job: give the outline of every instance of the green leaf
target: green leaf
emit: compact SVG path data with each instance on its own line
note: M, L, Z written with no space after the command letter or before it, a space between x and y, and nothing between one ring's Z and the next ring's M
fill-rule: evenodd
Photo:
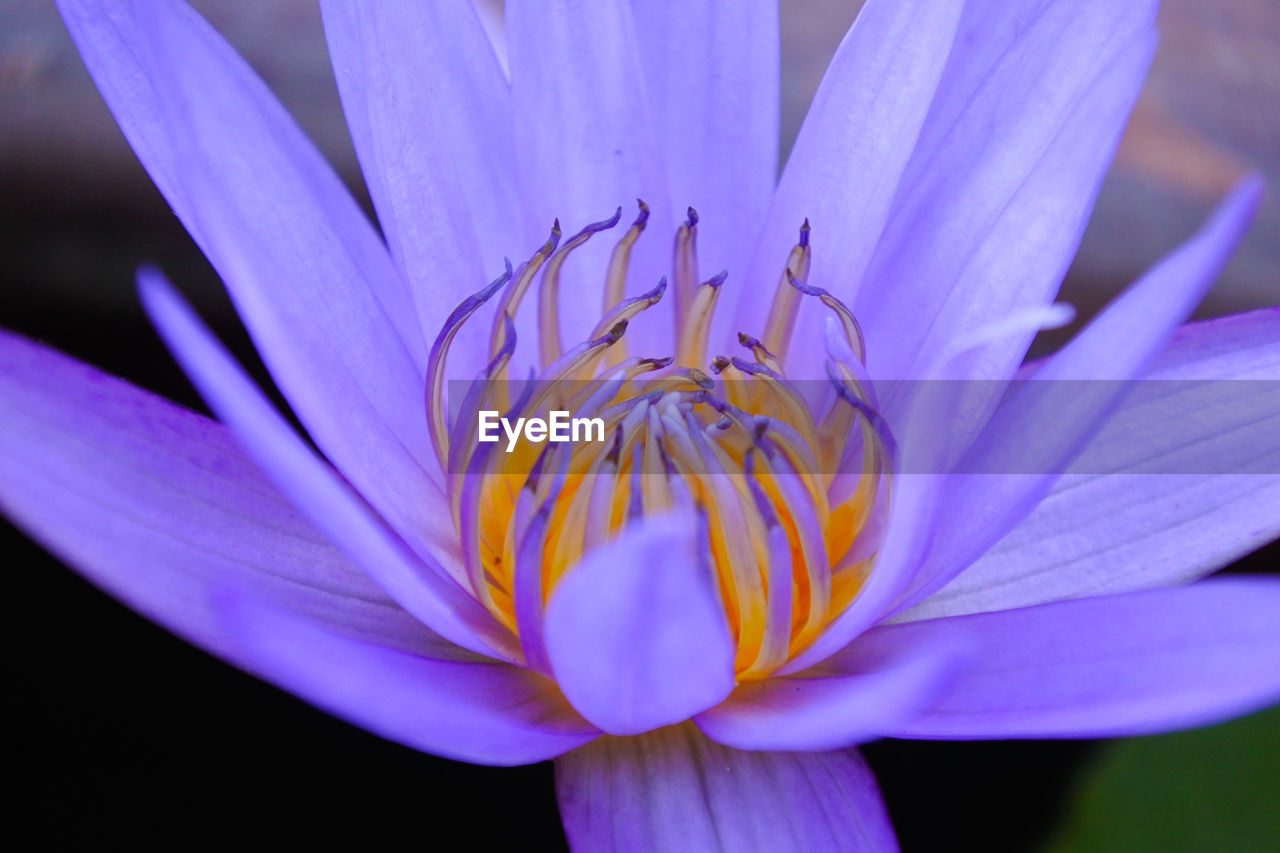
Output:
M1045 853L1126 851L1253 851L1280 850L1280 706L1231 722L1198 730L1116 741L1106 747L1083 773L1066 810L1066 816L1045 848Z

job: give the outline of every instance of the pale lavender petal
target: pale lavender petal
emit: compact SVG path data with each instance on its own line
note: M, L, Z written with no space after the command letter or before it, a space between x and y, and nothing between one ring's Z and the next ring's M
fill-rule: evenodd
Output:
M650 104L667 171L673 219L683 219L689 205L700 214L697 238L698 260L705 277L727 268L737 284L722 291L715 316L728 330L737 298L745 289L744 275L776 183L779 137L779 50L778 9L775 3L717 3L710 0L633 0L632 4ZM730 341L723 333L712 340Z
M514 666L479 657L442 639L403 611L299 515L244 454L225 427L20 338L0 332L0 396L6 415L0 428L0 508L95 583L140 612L210 652L390 738L437 754L487 763L518 763L546 759L595 736L548 682Z
M776 677L740 686L726 701L694 717L703 734L728 747L752 750L825 750L846 747L873 739L907 721L938 698L967 649L960 640L946 644L908 644L862 649L857 641L815 667L790 676Z
M216 652L226 649L212 606L214 595L229 587L244 590L275 606L357 638L433 656L471 656L434 635L400 608L293 508L245 454L224 426L8 332L0 336L0 500L4 513L98 585L171 630Z
M714 850L732 853L797 850L825 853L837 851L887 852L899 849L873 774L856 750L818 753L738 751L714 744L688 724L633 737L602 737L587 746L556 759L557 797L570 848L585 853L664 853L669 851Z
M724 699L734 687L734 649L695 514L648 517L589 553L559 581L548 602L545 619L545 643L555 677L570 702L583 716L604 731L616 734L634 734L686 719Z
M147 166L161 176L162 191L181 183L171 201L222 276L272 375L317 445L418 551L445 555L448 537L432 527L441 495L430 474L437 470L422 410L422 388L425 353L409 293L378 236L336 176L250 69L203 20L182 3L67 1L61 9L87 63Z
M890 217L853 308L867 331L870 370L876 377L922 377L953 340L1020 309L1050 302L1078 245L1094 198L1154 51L1154 2L1064 1L1037 4L1032 15L1027 2L967 4L958 37ZM993 341L970 356L970 375L1005 379L1021 360L1035 330Z
M891 646L901 642L948 643L957 633L978 644L969 664L933 708L888 735L905 737L958 739L986 738L1106 737L1152 733L1211 723L1263 707L1280 698L1280 582L1272 578L1220 578L1182 587L1075 600L1020 609L891 625L868 634L865 643Z
M962 4L951 0L872 0L865 4L837 51L816 94L787 163L753 258L737 314L737 329L761 330L783 267L803 221L810 220L815 248L810 279L847 302L851 302L890 212L890 206L950 50ZM788 369L822 378L823 309L804 306Z
M250 67L186 3L143 0L58 0L57 4L80 55L134 151L185 226L215 264L219 262L201 227L200 213L191 188L192 172L210 170L212 180L232 180L236 168L252 172L258 183L238 190L256 193L263 225L275 221L270 207L310 220L309 227L325 229L334 247L325 254L330 261L341 247L349 254L340 268L353 271L349 285L331 289L330 299L350 299L361 315L375 313L366 304L378 307L402 344L418 362L425 362L425 343L412 314L409 288L396 273L377 234L332 169ZM190 86L209 103L188 105L209 121L223 120L216 145L194 146L181 115L171 110L170 98ZM294 243L283 242L281 252L297 248ZM357 286L374 294L355 293Z
M1127 289L1060 351L1046 360L1001 405L958 470L1019 473L961 473L947 476L928 553L909 584L899 595L895 609L904 609L941 588L991 547L1031 512L1120 402L1129 380L1143 375L1202 298L1250 223L1261 193L1260 182L1248 178L1229 195L1199 233Z
M570 234L588 223L607 218L616 208L642 198L653 210L647 231L633 250L628 296L648 291L669 268L673 226L665 169L652 114L644 92L645 78L629 0L565 0L556 3L516 2L505 4L517 164L529 241L541 241L555 217ZM577 307L562 316L565 340L584 341L599 316L596 306L602 302L604 275L613 241L600 237L579 248L561 273L561 293ZM632 342L644 335L657 346L670 314L669 301L660 303L627 333Z
M1280 309L1268 309L1183 326L1146 378L1157 381L1139 388L1097 434L1036 510L993 548L942 589L897 618L909 620L1011 608L1188 582L1215 570L1280 536L1280 373Z
M402 606L429 627L460 646L482 653L513 657L512 638L440 565L416 556L378 519L333 469L323 462L303 443L250 380L158 273L144 271L138 279L144 304L168 346L213 410L227 423L253 459L288 498Z
M423 329L431 337L456 305L502 269L504 256L523 257L529 249L521 235L508 84L471 3L363 2L321 2L329 49L353 140L391 252L410 282ZM483 364L481 324L468 324L454 349L456 374L470 379Z
M389 739L431 753L475 763L507 765L530 763L551 758L590 741L599 733L572 711L550 681L528 670L499 661L459 661L437 660L339 636L307 622L233 596L220 601L220 613L230 635L232 653L240 665L331 713Z

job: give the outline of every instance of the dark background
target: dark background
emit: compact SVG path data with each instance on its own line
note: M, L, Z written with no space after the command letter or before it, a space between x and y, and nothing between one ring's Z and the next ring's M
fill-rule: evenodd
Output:
M548 764L513 769L476 767L418 754L341 723L175 639L95 590L2 521L0 551L8 578L8 724L9 834L41 846L89 846L115 840L167 847L197 843L468 849L563 847ZM194 408L201 405L148 326L132 294L133 271L143 259L159 263L242 359L265 378L218 282L129 152L95 93L47 1L0 0L0 322ZM1087 314L1192 229L1214 200L1247 167L1278 177L1280 12L1269 3L1169 1L1162 15L1162 49L1063 296ZM1126 839L1123 848L1170 849L1154 824L1188 817L1156 778L1127 777L1118 794L1100 786L1127 747L1091 742L922 743L882 742L866 746L906 850L1096 849L1098 836ZM196 3L246 53L358 192L362 192L325 60L317 15L307 2L207 2ZM1223 792L1222 806L1201 799L1194 820L1247 841L1250 849L1280 849L1274 824L1232 806L1280 790L1280 718L1273 714L1211 730L1210 757L1177 771L1193 783ZM856 3L793 2L784 5L784 140L793 137L805 104ZM1280 217L1272 192L1252 233L1203 311L1212 315L1280 302L1274 270L1280 249ZM1187 756L1190 734L1140 740L1144 750ZM1275 571L1280 552L1273 544L1233 570ZM1113 812L1153 822L1143 825L1085 826L1095 815ZM1182 849L1201 849L1193 836L1182 836Z

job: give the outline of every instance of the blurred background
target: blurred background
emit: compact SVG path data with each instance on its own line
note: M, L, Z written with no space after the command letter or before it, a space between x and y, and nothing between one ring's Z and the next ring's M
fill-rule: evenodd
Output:
M185 645L106 598L5 524L0 545L11 579L11 699L18 750L10 775L22 792L17 821L55 845L125 838L154 843L207 842L353 843L366 847L420 847L481 819L484 844L562 847L548 764L512 770L477 768L413 753L331 719ZM0 0L0 322L198 409L201 405L152 332L134 298L133 272L143 259L160 263L239 356L265 378L218 282L141 168L100 100L48 0ZM1280 850L1280 712L1272 711L1206 730L1120 742L876 743L865 749L881 781L905 850ZM1251 170L1280 185L1280 6L1272 0L1164 0L1159 52L1062 293L1085 318L1190 232L1237 177ZM248 58L361 198L365 197L329 68L318 14L311 0L195 0L194 4ZM829 58L860 3L789 0L782 5L783 147L789 147ZM1245 242L1199 312L1209 316L1280 303L1280 203L1272 190ZM1231 570L1276 571L1280 550L1272 545ZM1069 329L1039 343L1052 347Z

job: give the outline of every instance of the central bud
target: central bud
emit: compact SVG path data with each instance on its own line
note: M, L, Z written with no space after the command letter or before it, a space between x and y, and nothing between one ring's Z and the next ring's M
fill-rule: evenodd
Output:
M471 593L518 636L528 666L547 670L539 629L545 603L558 581L585 553L648 515L697 512L705 529L707 571L713 574L735 644L738 680L762 679L804 648L855 597L875 556L888 496L891 443L864 372L865 345L854 316L837 298L807 283L811 254L807 221L782 268L769 315L758 337L740 332L735 352L710 352L710 324L727 273L700 282L697 271L697 214L692 210L675 235L671 289L665 277L650 291L626 298L629 257L649 218L642 201L639 215L616 244L607 267L600 320L586 341L564 348L558 320L560 270L568 254L594 235L618 225L621 211L561 242L559 224L534 256L461 304L447 320L429 356L427 397L431 434L443 470ZM789 381L783 368L802 297L818 298L829 312L824 381ZM455 383L446 401L443 363L450 344L462 325L500 291L489 337L489 364L472 383ZM675 353L631 353L625 335L629 322L666 297L675 301ZM513 319L533 282L538 281L538 365L529 379L513 380L507 375L517 350Z

